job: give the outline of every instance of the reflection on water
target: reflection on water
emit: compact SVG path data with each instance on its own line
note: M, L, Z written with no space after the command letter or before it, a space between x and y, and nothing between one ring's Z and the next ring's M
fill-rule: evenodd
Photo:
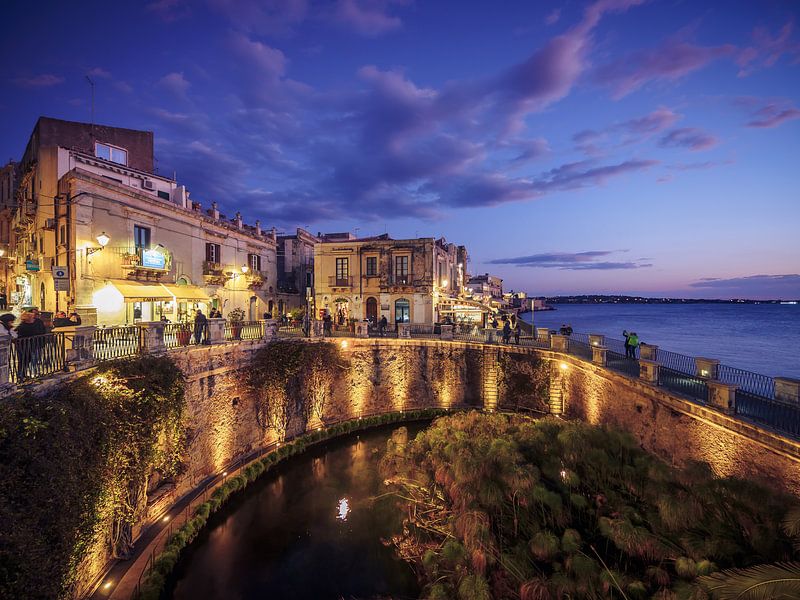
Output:
M390 496L372 500L384 490L376 465L393 428L385 428L339 441L329 442L283 464L275 472L266 475L209 521L209 526L180 562L175 572L173 598L178 600L199 599L324 599L417 598L419 589L411 569L394 555L392 548L383 546L380 540L399 530L401 515ZM419 428L410 428L413 435Z

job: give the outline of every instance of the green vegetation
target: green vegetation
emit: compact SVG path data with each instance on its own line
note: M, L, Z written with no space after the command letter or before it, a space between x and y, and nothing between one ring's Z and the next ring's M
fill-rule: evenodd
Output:
M537 354L513 354L504 352L498 355L498 380L501 402L501 406L504 410L521 411L527 410L547 414L549 410L548 402L550 381L549 362L545 361Z
M285 439L290 425L294 419L301 418L307 421L315 418L321 426L326 404L331 396L333 386L343 367L337 344L325 342L311 344L300 341L287 340L270 343L257 352L246 375L246 384L254 392L256 415L259 424L264 430L273 429L281 440Z
M152 569L144 579L139 600L158 600L163 592L167 578L176 564L182 551L194 540L205 525L212 514L219 510L235 492L242 490L282 460L300 453L313 444L342 435L376 426L398 422L431 419L444 413L442 409L426 409L406 412L394 412L341 422L322 430L306 434L271 451L262 458L251 463L237 475L230 478L214 490L209 499L196 507L192 517L172 535L163 551L156 558Z
M793 559L792 536L800 531L800 516L789 500L748 481L715 478L706 464L697 463L677 471L644 451L627 434L580 423L546 419L536 421L518 416L467 413L441 418L409 444L403 431L396 432L381 463L382 473L393 486L407 519L402 534L393 539L400 555L417 567L427 598L553 600L564 598L684 599L725 598L797 598L798 565L756 566ZM752 587L749 594L735 595L758 580L773 583ZM744 572L714 572L735 567L751 569Z
M149 474L157 472L163 480L179 473L185 444L181 421L183 401L183 376L168 358L146 357L109 362L39 398L26 393L0 402L0 544L0 598L45 598L50 600L71 595L81 576L77 568L88 555L101 562L108 551L114 556L126 556L131 548L133 526L145 506Z

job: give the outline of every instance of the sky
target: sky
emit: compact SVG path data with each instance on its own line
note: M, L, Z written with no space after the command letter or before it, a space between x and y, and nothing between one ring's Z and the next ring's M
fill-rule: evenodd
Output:
M800 298L800 0L572 0L565 2L441 0L171 0L71 3L6 0L0 24L0 157L19 159L39 115L86 122L91 120L91 78L95 87L95 123L154 131L158 173L177 177L206 208L215 200L229 217L239 209L247 220L282 230L351 231L362 237L387 232L393 237L443 237L468 247L471 274L489 272L504 278L504 287L540 295L597 293L704 298Z

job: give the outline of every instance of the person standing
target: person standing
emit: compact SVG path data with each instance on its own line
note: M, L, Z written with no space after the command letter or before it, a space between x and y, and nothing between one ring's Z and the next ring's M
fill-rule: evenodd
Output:
M20 316L21 322L16 329L18 339L17 348L17 381L24 381L29 375L33 376L40 359L41 350L45 339L43 337L47 332L43 322L35 316L34 312L25 311Z
M3 291L0 291L0 310L7 310L7 295L4 289Z
M323 318L323 333L324 337L331 336L332 334L332 330L333 320L329 312L326 312Z
M385 315L383 315L380 320L378 326L380 337L384 337L385 335L386 329L388 325L388 321Z
M509 344L512 331L511 328L510 322L506 319L503 326L502 331L502 340L503 344Z
M7 313L0 316L0 328L13 338L17 338L17 333L12 326L12 324L16 318L13 314Z
M514 329L514 335L515 345L519 345L520 341L521 329L521 324L519 320L518 320Z
M207 340L207 332L208 326L207 319L200 309L197 309L194 321L194 334L195 344L199 345Z
M626 358L630 358L631 357L630 348L630 334L626 331L628 330L623 330L622 334L624 338L625 342L624 344L625 350L625 354Z
M636 353L639 345L639 341L638 336L635 332L631 332L628 339L629 339L630 353L630 358L636 359Z

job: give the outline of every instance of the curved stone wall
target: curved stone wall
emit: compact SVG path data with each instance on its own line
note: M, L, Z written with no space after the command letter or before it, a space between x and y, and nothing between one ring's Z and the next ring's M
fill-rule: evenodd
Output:
M350 339L337 341L344 367L325 410L325 419L339 421L377 413L426 408L473 406L478 409L527 410L537 413L551 412L627 430L646 448L676 466L691 460L707 461L717 474L753 478L800 496L800 444L680 398L638 380L634 380L573 357L546 350L430 340ZM147 508L134 534L141 533L181 497L238 460L275 442L276 435L258 425L254 400L243 387L243 377L262 341L178 349L168 352L187 377L185 417L188 439L186 470L169 484L151 476ZM89 574L97 579L104 569L100 560L87 571L86 592ZM298 419L288 435L300 434L307 424Z

